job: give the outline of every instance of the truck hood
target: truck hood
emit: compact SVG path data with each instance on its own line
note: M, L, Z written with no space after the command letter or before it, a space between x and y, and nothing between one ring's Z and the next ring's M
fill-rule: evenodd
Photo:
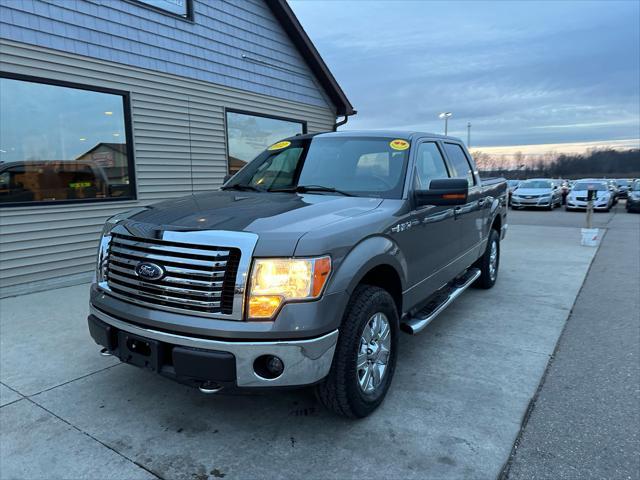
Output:
M309 231L322 228L327 225L364 214L376 208L382 203L381 199L314 194L270 193L245 192L227 190L193 195L166 201L156 204L130 218L132 221L149 224L168 230L219 230L248 232L258 234L259 238L256 255L260 255L263 249L266 255L292 255L299 238Z

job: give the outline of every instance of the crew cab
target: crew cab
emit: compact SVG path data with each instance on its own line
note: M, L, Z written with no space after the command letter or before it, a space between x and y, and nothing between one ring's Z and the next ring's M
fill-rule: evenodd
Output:
M507 188L505 179L481 179L465 146L455 138L415 132L333 132L291 137L272 145L225 183L220 190L169 200L110 218L104 227L99 249L95 283L91 286L89 328L93 339L103 347L102 353L212 393L313 386L321 403L341 415L354 418L368 415L381 403L390 386L398 358L399 332L418 333L471 284L490 289L498 277L500 243L507 229Z

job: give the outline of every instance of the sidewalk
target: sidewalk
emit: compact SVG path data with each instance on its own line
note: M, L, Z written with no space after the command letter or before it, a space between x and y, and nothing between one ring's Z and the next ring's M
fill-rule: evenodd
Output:
M639 479L640 473L640 216L618 213L612 220L567 323L518 443L506 476L509 480L554 479Z

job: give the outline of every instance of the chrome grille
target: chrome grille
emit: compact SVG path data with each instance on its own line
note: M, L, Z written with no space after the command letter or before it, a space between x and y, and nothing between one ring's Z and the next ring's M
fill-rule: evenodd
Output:
M126 235L113 233L109 246L106 273L107 284L112 295L127 300L161 309L173 311L177 310L200 315L233 313L235 285L240 255L239 249L213 246L193 245L179 242L135 237ZM152 262L164 269L164 274L159 280L148 280L138 276L135 269L142 262Z

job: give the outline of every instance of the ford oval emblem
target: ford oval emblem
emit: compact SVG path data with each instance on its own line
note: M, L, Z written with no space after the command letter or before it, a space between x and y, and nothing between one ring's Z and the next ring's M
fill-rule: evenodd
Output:
M160 279L164 276L165 272L163 268L156 264L149 262L139 262L135 268L135 274L145 280L155 281Z

